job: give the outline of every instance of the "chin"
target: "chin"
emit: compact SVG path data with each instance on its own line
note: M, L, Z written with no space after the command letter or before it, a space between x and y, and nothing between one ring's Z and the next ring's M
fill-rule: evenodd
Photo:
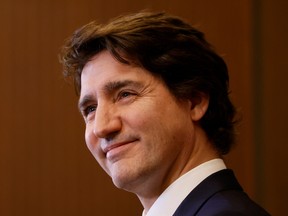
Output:
M131 192L135 192L136 187L140 185L139 182L141 178L139 175L139 174L128 172L123 171L119 171L115 173L112 173L111 177L114 184L117 188L125 190Z
M114 185L118 188L121 189L129 191L131 190L132 182L136 181L130 176L123 174L118 175L114 174L111 177Z

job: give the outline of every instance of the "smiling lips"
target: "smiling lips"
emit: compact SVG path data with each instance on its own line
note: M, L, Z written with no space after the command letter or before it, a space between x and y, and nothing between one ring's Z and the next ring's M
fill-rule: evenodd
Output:
M104 149L103 147L103 151L106 155L106 158L109 159L115 159L115 157L118 157L125 151L129 148L129 144L131 144L138 140L129 140L127 141L121 142L110 144L108 144Z

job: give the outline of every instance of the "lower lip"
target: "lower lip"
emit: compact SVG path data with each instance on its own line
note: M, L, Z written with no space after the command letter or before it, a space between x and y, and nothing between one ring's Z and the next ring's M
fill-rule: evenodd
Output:
M131 145L135 142L131 142L124 144L114 148L110 150L106 153L106 158L110 161L114 162L122 158L123 158L124 154L131 148Z

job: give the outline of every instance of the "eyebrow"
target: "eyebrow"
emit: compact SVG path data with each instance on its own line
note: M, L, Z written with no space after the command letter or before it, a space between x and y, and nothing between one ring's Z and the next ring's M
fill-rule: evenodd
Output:
M81 99L80 99L78 104L78 108L80 111L81 112L84 108L85 106L86 108L87 104L91 103L92 100L93 102L93 96L91 95L86 95Z
M112 81L105 84L103 88L103 92L108 95L122 88L127 86L131 86L139 89L139 88L143 87L143 84L139 82L131 80L122 80L120 81ZM82 108L87 106L86 105L90 103L95 100L94 99L93 95L87 94L89 95L86 95L82 98L80 99L78 104L78 108L80 111L84 109Z

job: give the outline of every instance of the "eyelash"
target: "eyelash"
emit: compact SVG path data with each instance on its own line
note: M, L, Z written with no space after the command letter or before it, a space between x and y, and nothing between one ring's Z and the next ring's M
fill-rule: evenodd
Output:
M96 106L89 106L85 108L83 112L84 116L87 117L88 115L96 110Z
M120 99L128 97L134 94L131 94L133 93L126 91L122 91L124 92L120 92L118 96L118 99Z

